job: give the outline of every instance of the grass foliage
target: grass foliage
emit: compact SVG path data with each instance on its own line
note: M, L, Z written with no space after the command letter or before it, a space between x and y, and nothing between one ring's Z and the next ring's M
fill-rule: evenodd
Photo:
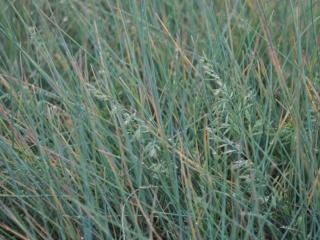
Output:
M320 233L320 36L320 1L314 0L94 0L0 0L0 238L5 239L279 239L319 239Z

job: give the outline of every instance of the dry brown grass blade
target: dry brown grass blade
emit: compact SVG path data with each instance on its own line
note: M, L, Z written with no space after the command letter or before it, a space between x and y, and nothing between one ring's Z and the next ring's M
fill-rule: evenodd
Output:
M253 50L251 55L249 64L245 67L243 71L243 75L245 75L249 72L252 67L254 61L257 54L258 49L260 42L260 38L257 34L255 41L254 49Z
M318 113L320 108L320 97L318 92L314 86L314 85L310 79L306 77L305 77L303 82L306 90L307 96L311 105L312 109L314 113Z
M262 4L261 4L260 0L254 0L255 2L255 8L259 15L259 17L261 24L262 30L268 45L267 49L269 57L279 79L281 88L285 91L286 95L288 90L286 84L285 78L282 70L281 67L280 61L275 47L272 40L267 21L265 14L262 8Z
M14 230L8 226L2 223L0 223L0 228L1 228L7 232L13 235L19 239L26 240L30 240L30 239L26 237Z
M194 65L192 63L188 58L181 47L176 40L175 40L166 26L157 14L156 16L166 34L168 35L172 42L173 42L176 49L176 51L180 53L182 57L184 65L189 65L192 69L193 70L197 73L198 72Z

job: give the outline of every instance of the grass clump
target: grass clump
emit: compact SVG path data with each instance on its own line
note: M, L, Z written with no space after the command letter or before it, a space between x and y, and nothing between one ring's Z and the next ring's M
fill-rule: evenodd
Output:
M7 239L272 239L319 239L320 233L320 125L320 99L319 48L320 6L318 1L280 1L242 0L138 1L124 0L88 1L38 0L18 1L0 0L0 238Z

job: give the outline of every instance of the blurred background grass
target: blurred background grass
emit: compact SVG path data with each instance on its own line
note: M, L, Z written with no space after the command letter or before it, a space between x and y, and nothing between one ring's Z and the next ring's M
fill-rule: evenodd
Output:
M7 239L251 239L320 239L320 164L319 141L320 77L319 73L320 39L319 34L320 2L316 0L263 1L259 0L102 0L0 0L0 238Z

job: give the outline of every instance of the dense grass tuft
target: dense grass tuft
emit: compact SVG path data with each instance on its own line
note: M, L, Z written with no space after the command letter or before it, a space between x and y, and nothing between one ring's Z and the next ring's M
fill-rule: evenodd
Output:
M15 0L0 0L0 239L7 239L283 239L319 239L320 230L320 2L316 0L215 0Z

